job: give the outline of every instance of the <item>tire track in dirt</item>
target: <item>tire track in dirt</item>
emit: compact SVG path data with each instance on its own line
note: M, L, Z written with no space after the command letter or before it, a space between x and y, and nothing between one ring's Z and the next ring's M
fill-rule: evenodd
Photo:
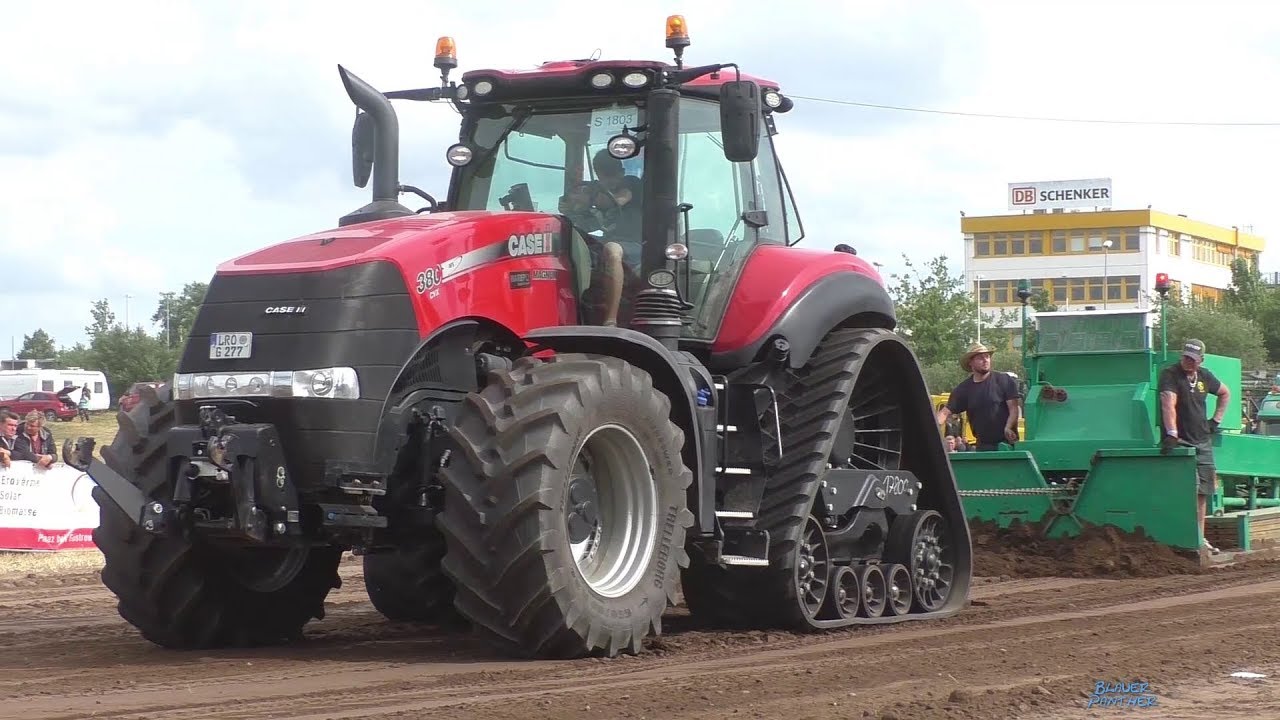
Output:
M916 683L943 660L947 667L998 670L1007 684L1010 661L1032 667L1036 658L1057 653L1078 664L1121 651L1126 638L1097 641L1110 621L1134 625L1133 615L1146 615L1145 631L1165 640L1207 637L1194 630L1218 622L1221 613L1267 605L1261 598L1280 596L1280 571L1271 566L1179 578L1117 581L1019 581L978 586L973 594L983 603L950 620L825 634L672 632L639 657L605 661L527 662L498 659L463 636L418 630L404 637L405 627L383 622L373 611L355 609L357 583L345 584L341 599L352 598L351 611L333 614L313 628L306 643L287 648L209 653L170 653L139 640L120 641L103 656L40 655L16 666L2 653L0 667L11 667L0 690L24 718L80 717L91 711L98 717L131 718L385 717L401 713L439 717L544 717L624 717L681 717L701 706L693 716L706 717L726 686L743 684L731 707L748 709L751 702L779 692L795 701L814 694L801 685L819 680L834 667L859 673L838 678L845 686L871 676ZM101 660L104 677L74 677L67 662L85 666ZM626 715L599 712L608 696L628 695ZM583 697L595 697L595 712L574 709ZM1272 633L1265 618L1258 618L1257 636ZM864 690L864 700L882 697L884 691ZM992 641L1002 642L1003 652L985 648ZM1075 677L1045 670L1044 677ZM121 620L120 636L133 636ZM109 599L101 610L115 615Z

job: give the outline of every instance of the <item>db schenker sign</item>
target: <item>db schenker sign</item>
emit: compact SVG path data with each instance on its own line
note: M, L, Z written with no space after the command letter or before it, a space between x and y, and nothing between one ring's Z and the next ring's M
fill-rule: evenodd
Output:
M1095 179L1013 183L1008 184L1008 210L1036 210L1092 207L1107 208L1112 207L1112 186L1110 178Z

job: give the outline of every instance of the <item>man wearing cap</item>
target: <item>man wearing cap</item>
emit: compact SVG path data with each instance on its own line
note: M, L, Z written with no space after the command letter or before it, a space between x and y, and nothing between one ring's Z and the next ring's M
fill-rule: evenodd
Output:
M1216 469L1213 456L1212 434L1217 432L1231 394L1228 387L1202 366L1205 346L1200 340L1193 339L1185 341L1179 362L1162 370L1158 383L1163 434L1160 448L1166 453L1181 442L1196 448L1198 487L1198 515L1202 538L1201 548L1215 554L1219 551L1204 536L1207 497L1214 492L1216 481ZM1208 418L1206 399L1209 393L1217 396L1217 405L1212 418Z
M960 364L971 375L953 389L946 404L937 413L937 424L944 425L951 414L967 413L969 424L977 441L975 449L979 451L995 451L1002 441L1013 445L1018 439L1016 427L1020 416L1019 398L1023 397L1017 382L1007 373L992 373L991 350L980 343L974 343L961 358Z

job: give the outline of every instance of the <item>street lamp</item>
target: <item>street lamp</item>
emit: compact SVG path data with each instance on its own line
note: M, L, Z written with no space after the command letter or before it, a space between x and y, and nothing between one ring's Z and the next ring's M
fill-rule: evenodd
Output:
M1107 309L1107 305L1109 297L1109 281L1108 264L1109 250L1113 244L1109 238L1102 243L1102 247L1104 251L1104 310Z
M984 276L981 274L975 274L975 302L977 310L976 314L977 332L976 342L981 344L981 334L982 318L980 294L981 282Z

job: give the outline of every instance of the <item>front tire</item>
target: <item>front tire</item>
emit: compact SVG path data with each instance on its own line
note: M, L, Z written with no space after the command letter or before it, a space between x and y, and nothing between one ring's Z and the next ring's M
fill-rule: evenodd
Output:
M411 545L386 552L368 554L363 557L363 573L366 590L371 602L378 611L389 620L436 624L452 627L460 623L453 605L454 590L452 584L440 569L440 564L445 552L445 542L438 532L432 531Z
M118 613L152 643L169 648L190 649L278 644L299 638L306 622L324 617L323 603L331 589L341 586L337 571L342 552L334 548L286 551L256 548L235 551L189 541L180 536L158 536L141 529L95 484L91 494L100 507L100 524L93 532L93 540L106 559L101 575L104 584L118 597ZM129 413L117 413L119 429L113 443L101 451L105 463L142 490L150 498L169 503L173 487L166 447L166 430L174 424L175 408L167 386L143 389L142 400Z
M444 472L446 495L440 526L449 546L442 567L456 585L456 607L480 632L506 652L520 656L564 658L640 651L645 636L661 633L661 616L674 601L680 569L689 563L684 547L686 529L693 523L686 496L693 475L682 461L683 432L670 421L670 400L655 389L649 374L615 357L563 353L546 361L522 357L511 370L491 374L490 385L466 398L451 432L460 449Z

